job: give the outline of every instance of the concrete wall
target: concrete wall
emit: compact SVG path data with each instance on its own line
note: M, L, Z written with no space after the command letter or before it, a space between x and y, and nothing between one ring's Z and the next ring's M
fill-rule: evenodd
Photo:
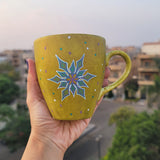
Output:
M155 43L151 44L144 44L141 49L142 52L150 55L160 54L160 43L154 44Z

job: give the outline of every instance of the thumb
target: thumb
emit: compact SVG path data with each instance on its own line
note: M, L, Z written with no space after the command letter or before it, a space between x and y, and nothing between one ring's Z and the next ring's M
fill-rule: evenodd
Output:
M31 107L29 106L35 105L37 103L42 101L42 99L44 99L40 89L37 77L35 63L33 60L29 59L27 60L28 64L28 71L27 86L27 103L29 108Z
M51 116L47 107L47 105L43 97L38 81L36 71L35 62L33 60L29 59L27 60L28 64L28 70L27 87L27 104L29 109L31 120L31 124L35 119L39 119L43 117L51 117Z

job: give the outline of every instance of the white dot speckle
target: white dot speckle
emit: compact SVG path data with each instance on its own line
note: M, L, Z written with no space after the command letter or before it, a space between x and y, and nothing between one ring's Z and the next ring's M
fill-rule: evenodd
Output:
M89 50L88 46L87 49L88 50Z
M42 70L43 69L40 69L40 73Z
M102 65L103 67L103 64Z
M68 39L71 39L71 36L68 36Z
M88 111L90 111L89 107L87 110Z
M96 89L93 90L96 91Z
M56 102L56 99L54 99L54 102Z

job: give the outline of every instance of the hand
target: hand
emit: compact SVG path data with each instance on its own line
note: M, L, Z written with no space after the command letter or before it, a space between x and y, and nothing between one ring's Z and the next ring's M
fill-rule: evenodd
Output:
M53 119L53 118L49 112L47 105L44 99L39 86L36 73L35 65L34 61L29 59L28 62L29 69L28 73L27 94L27 102L30 114L31 126L31 134L30 139L41 143L50 146L50 149L53 145L61 154L64 154L67 149L73 142L75 140L80 136L83 131L88 125L91 119L78 120L72 121L62 121ZM110 73L110 70L106 67L104 80L103 87L109 84L107 79ZM102 97L101 99L97 104L96 109L102 100Z

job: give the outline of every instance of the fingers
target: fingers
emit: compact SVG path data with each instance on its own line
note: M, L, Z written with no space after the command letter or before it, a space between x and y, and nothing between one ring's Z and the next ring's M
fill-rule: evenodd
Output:
M108 78L110 74L110 70L112 70L108 67L106 67L105 70L105 74L104 78Z
M108 82L109 84L108 80L109 79L104 79L102 87L108 86Z
M110 68L108 67L105 68L105 73L104 77L103 86L101 87L104 87L108 85L108 78L110 74Z

